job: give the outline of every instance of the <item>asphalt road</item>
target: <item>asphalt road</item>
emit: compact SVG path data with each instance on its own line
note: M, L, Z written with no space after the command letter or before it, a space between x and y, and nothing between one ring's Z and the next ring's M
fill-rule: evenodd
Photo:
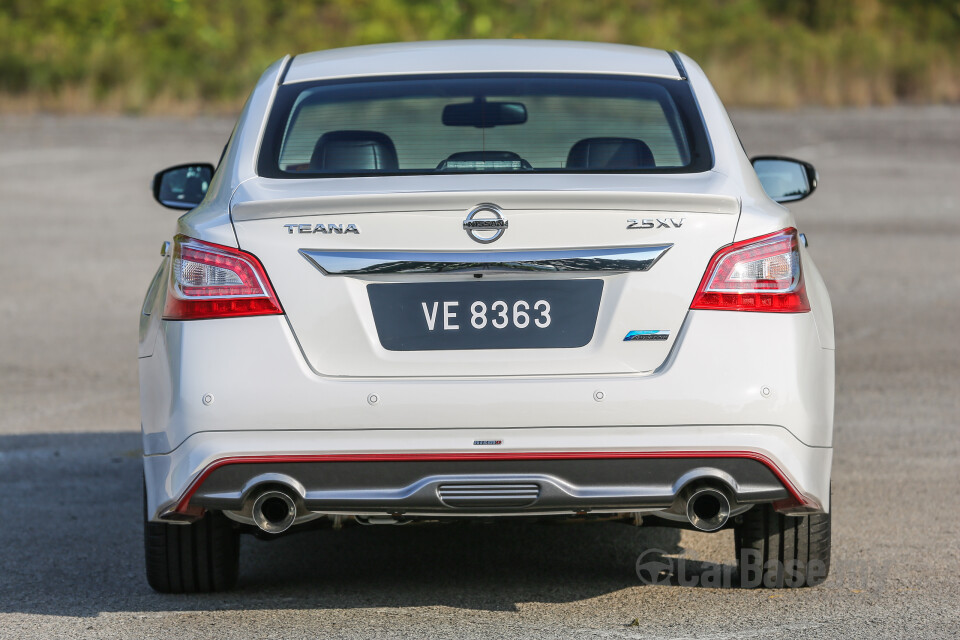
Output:
M788 153L815 162L823 179L817 195L795 207L800 225L831 290L836 314L838 377L834 474L834 565L830 580L817 589L777 591L642 585L635 572L636 558L648 548L730 566L733 561L733 536L632 528L621 524L362 528L289 537L269 543L244 539L240 587L227 595L159 596L145 584L142 567L136 342L138 305L177 215L153 204L146 187L153 172L172 163L216 160L232 125L231 121L100 118L0 117L0 638L286 638L399 636L469 638L514 636L547 637L946 637L960 632L960 302L960 108L897 108L861 111L736 112L733 118L750 153Z

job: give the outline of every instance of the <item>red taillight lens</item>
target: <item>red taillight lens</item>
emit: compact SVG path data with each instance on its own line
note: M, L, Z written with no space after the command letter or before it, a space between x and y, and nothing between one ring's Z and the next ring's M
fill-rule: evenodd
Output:
M805 312L810 310L804 284L796 229L789 228L771 234L732 244L718 251L712 259L691 305L691 309L725 310L771 312Z
M233 248L202 242L182 235L176 237L174 243L172 271L164 311L164 319L183 320L278 314L284 313L261 264L253 255Z

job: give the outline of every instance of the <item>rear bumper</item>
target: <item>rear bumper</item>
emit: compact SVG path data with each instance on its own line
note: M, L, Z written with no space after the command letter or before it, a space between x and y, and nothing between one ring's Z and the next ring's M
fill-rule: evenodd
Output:
M693 471L730 475L733 489L746 502L763 493L736 488L751 485L743 467L704 463L703 459L755 460L771 472L789 496L783 500L768 492L764 498L784 509L828 510L833 419L833 350L822 348L813 314L763 314L690 311L670 358L655 372L621 375L466 378L331 378L310 370L283 316L161 323L153 356L140 358L141 405L149 515L153 520L233 505L266 474L289 476L308 508L329 513L417 513L471 515L479 512L440 499L441 485L492 479L504 484L537 485L537 500L495 513L658 510ZM630 460L632 477L590 482L588 472L607 460ZM332 462L361 464L353 477L375 479L341 486L328 482ZM392 471L381 462L421 462L416 475L379 482ZM654 460L687 458L686 466L660 464L655 476L643 476ZM234 467L232 481L202 489L208 480L220 482L226 467ZM543 465L547 459L585 461L559 469ZM310 468L296 473L287 465L303 463Z
M205 509L240 510L257 488L280 483L299 495L301 510L314 514L437 516L462 516L664 511L672 506L683 487L704 480L726 487L734 504L772 503L783 512L828 511L831 448L807 447L780 427L742 427L594 428L588 432L566 429L515 429L500 437L501 447L509 441L516 449L500 451L462 451L463 430L419 432L246 432L197 434L172 453L145 457L149 512L153 520L190 520ZM586 446L557 450L557 441ZM746 441L758 446L751 451L735 447ZM427 437L435 449L422 450ZM453 442L461 445L460 451L451 450Z
M832 446L834 374L834 351L821 347L813 314L778 314L690 311L670 357L656 371L636 374L422 378L338 378L319 375L309 368L283 315L188 322L161 322L152 356L139 359L144 453L148 455L168 453L201 432L378 430L421 431L426 442L433 438L425 432L458 429L481 431L526 427L594 430L598 427L620 427L777 425L812 447ZM735 443L734 449L751 448L750 441ZM625 349L637 348L642 343L626 343ZM553 350L560 362L565 350ZM520 357L509 352L504 358Z

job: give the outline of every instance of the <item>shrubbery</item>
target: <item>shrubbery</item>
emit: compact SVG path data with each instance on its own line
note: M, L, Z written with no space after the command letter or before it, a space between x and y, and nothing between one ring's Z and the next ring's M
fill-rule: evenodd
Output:
M236 109L261 71L281 55L349 45L406 40L503 37L597 40L682 50L702 63L723 98L730 104L789 106L810 103L832 105L888 104L897 101L960 102L960 4L954 0L915 2L907 0L673 0L299 0L0 0L0 107L152 112Z

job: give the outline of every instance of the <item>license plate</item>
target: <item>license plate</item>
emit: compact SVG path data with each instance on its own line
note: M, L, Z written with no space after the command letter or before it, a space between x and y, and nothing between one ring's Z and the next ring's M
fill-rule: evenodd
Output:
M604 282L595 278L561 281L460 282L409 284L370 284L367 289L380 342L385 349L395 351L550 348L573 348L585 346L593 337Z

